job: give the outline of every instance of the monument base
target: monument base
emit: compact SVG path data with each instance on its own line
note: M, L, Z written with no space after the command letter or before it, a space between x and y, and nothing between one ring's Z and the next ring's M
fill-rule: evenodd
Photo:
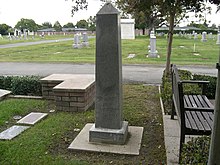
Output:
M82 42L82 46L84 47L88 47L89 46L89 42Z
M124 121L123 120L122 128L120 129L113 129L99 128L95 128L95 124L92 126L89 132L89 142L103 143L116 144L122 145L125 144L127 138L128 130L128 122Z
M82 46L81 44L73 44L73 48L75 49L79 49L83 47Z

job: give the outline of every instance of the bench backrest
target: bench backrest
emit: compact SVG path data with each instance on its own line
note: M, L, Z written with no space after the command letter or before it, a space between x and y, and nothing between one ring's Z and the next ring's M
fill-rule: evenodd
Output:
M185 125L186 124L182 122L185 122L184 118L184 114L183 107L184 109L183 94L183 90L182 83L179 76L177 67L175 66L177 65L171 65L172 73L171 71L172 75L171 73L172 81L172 96L173 102L175 107L179 122L181 122L181 125Z

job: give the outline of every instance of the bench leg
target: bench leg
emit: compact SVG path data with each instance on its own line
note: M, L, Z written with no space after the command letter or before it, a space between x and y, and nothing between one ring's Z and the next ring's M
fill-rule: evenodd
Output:
M183 145L185 142L185 132L184 134L181 130L180 137L180 143L179 156L179 165L181 161L181 154L183 146Z
M174 115L175 111L174 102L172 100L172 106L171 115L171 119L174 119Z

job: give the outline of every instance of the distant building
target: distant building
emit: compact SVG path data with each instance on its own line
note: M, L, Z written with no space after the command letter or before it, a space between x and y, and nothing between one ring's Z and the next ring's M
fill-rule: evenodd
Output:
M80 32L82 33L88 31L86 28L62 28L62 31L58 32L53 28L46 28L48 29L43 29L37 30L37 34L40 35L44 34L45 35L52 35L57 34L55 35L60 34L73 34L79 32L80 34Z

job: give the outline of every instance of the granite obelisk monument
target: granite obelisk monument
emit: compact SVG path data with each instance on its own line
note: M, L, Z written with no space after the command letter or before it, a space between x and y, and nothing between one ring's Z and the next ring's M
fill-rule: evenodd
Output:
M108 143L115 144L124 144L126 140L128 131L128 122L123 121L122 108L122 70L121 47L121 39L120 14L118 10L113 7L111 3L107 2L97 14L96 19L96 99L95 103L96 115L96 119L95 123L90 130L89 135L89 141L92 142Z

